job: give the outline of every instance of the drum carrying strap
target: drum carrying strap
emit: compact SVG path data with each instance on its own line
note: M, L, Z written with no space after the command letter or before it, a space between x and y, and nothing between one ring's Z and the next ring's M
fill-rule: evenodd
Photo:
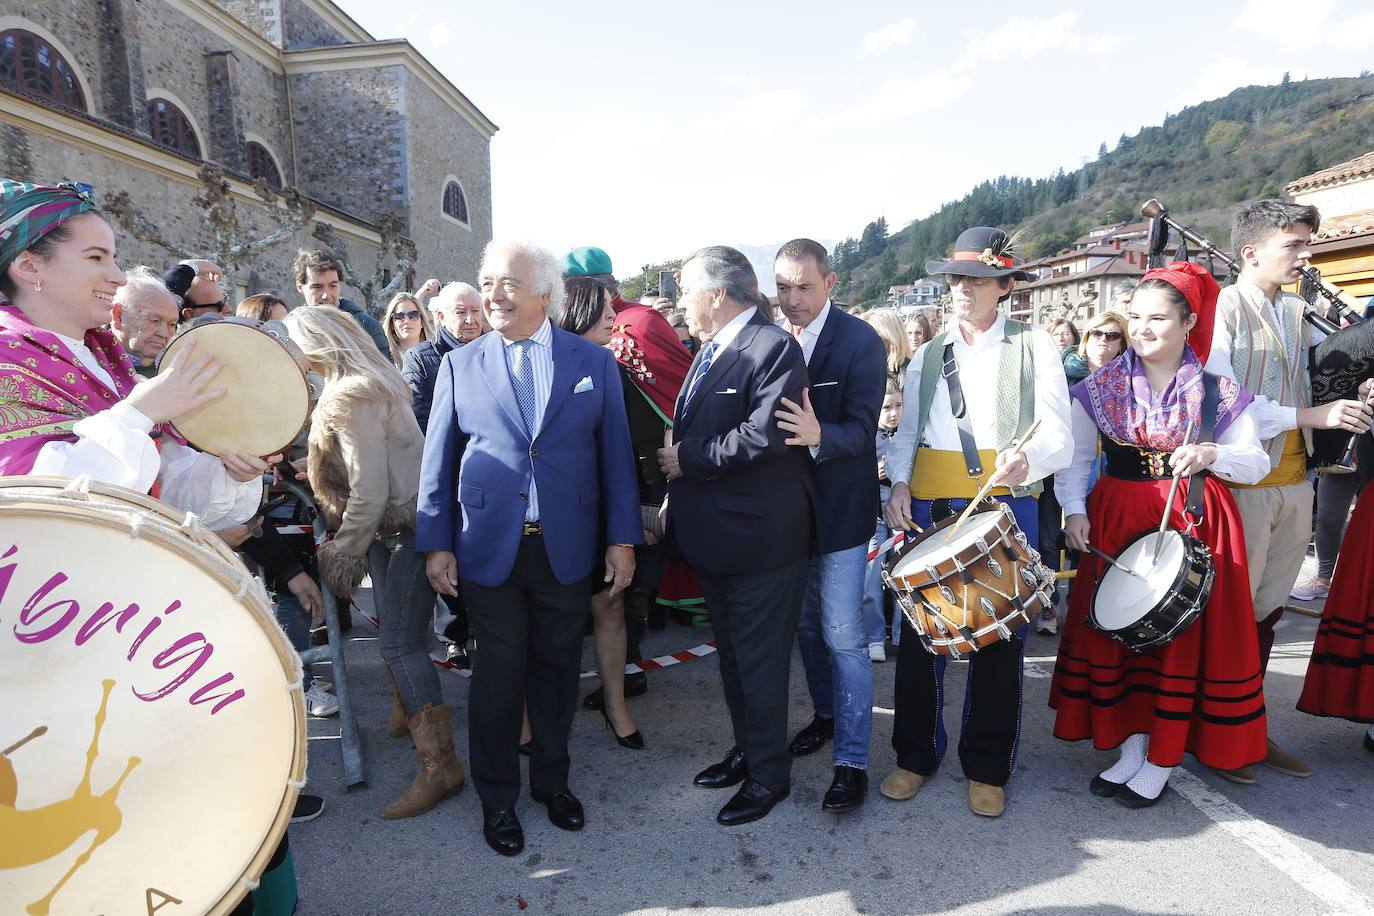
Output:
M1201 427L1198 442L1210 442L1214 438L1219 412L1220 388L1217 376L1208 372L1202 372L1204 391L1201 407ZM1203 515L1203 503L1206 473L1194 474L1189 483L1185 512L1200 521Z
M951 411L955 420L961 448L969 477L982 477L983 470L959 379L959 366L954 354L954 342L945 344L941 372L945 382Z

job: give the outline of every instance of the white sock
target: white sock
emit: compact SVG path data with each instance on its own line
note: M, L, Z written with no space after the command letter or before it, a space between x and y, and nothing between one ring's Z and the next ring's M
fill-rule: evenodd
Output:
M1119 747L1120 758L1113 766L1099 774L1101 778L1119 785L1129 782L1145 763L1148 741L1146 733L1134 733L1125 739Z
M1161 767L1146 761L1140 770L1127 784L1128 788L1145 798L1152 799L1157 798L1164 789L1172 771L1173 767Z

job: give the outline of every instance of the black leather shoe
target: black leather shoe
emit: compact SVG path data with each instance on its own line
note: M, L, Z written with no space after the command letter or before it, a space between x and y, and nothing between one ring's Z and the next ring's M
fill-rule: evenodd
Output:
M1121 804L1129 808L1146 808L1157 804L1164 796L1168 789L1167 783L1156 798L1148 798L1136 792L1127 785L1122 785L1115 795L1116 800Z
M647 676L643 671L625 675L625 685L624 694L627 698L644 695L647 691ZM584 697L583 704L584 708L596 710L602 708L604 704L602 688L599 687Z
M568 790L564 790L548 795L531 794L534 800L546 806L550 822L561 829L571 831L580 831L585 825L584 809L579 800Z
M497 811L484 811L484 820L483 835L488 845L495 851L506 856L514 856L522 852L524 845L523 830L513 808Z
M1094 775L1090 781L1089 789L1090 793L1097 797L1108 798L1116 796L1119 791L1124 787L1124 784L1113 782L1104 778L1099 775Z
M1363 745L1366 751L1374 754L1374 737L1371 737L1370 734L1366 733L1363 739Z
M743 781L748 776L747 765L743 752L737 747L732 747L723 760L704 769L693 780L694 784L700 787L714 789L730 787Z
M790 786L774 792L755 780L749 779L720 811L717 816L717 821L724 826L734 826L749 823L765 817L777 803L786 798L790 790Z
M868 786L867 771L844 765L836 765L834 769L834 776L831 784L824 797L822 806L824 810L835 812L845 812L857 809L864 803Z
M826 718L816 715L808 725L802 728L788 745L788 750L791 755L799 757L814 753L824 746L826 742L832 739L834 734L835 723L833 718Z

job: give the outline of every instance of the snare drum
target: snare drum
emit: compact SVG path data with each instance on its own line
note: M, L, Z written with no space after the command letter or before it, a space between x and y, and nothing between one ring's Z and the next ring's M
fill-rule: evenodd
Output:
M1157 562L1151 563L1159 533L1152 531L1132 541L1118 557L1118 562L1136 572L1132 576L1109 565L1098 581L1089 618L1091 625L1135 651L1140 652L1166 645L1187 630L1200 616L1210 596L1215 575L1210 549L1191 535L1174 530L1165 530Z
M305 732L299 661L274 620L265 592L226 546L193 517L133 491L61 478L0 477L0 773L0 896L6 912L37 914L227 913L263 873L285 830L305 771Z
M308 380L309 365L280 322L260 322L253 319L232 317L193 327L179 334L158 359L159 373L189 341L197 342L193 359L212 354L223 367L211 383L211 388L226 388L226 395L172 419L171 423L179 435L199 449L218 456L229 450L264 457L284 452L298 437L309 419L314 400Z
M1028 623L1042 609L1048 606L1055 579L1017 524L1010 507L1003 503L996 509L972 514L952 540L946 543L945 532L957 519L952 516L929 528L897 554L883 574L885 583L893 590L900 608L928 651L958 657L1000 640L1010 639L1013 631Z

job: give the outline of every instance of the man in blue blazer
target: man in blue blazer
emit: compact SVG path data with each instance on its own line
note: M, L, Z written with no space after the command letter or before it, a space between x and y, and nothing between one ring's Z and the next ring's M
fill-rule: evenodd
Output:
M824 247L810 239L797 239L784 244L774 260L778 299L784 317L779 324L797 339L807 360L810 385L801 404L786 400L778 414L779 427L792 434L787 443L805 446L815 464L817 541L806 584L797 634L814 708L814 719L792 740L788 751L795 756L813 753L833 736L833 780L821 803L825 810L839 812L857 809L866 797L873 694L872 665L861 613L863 581L868 543L875 530L878 493L875 443L877 422L886 383L886 351L882 340L870 325L833 305L829 298L836 281Z
M523 850L523 831L514 810L520 783L518 748L523 706L528 708L532 732L530 789L557 827L579 831L585 822L582 806L569 789L567 738L575 709L582 636L589 603L590 578L604 544L606 576L613 596L629 584L634 572L633 545L642 542L642 526L632 448L617 365L610 352L553 326L546 315L561 302L563 289L556 259L546 249L493 242L486 248L480 273L483 309L494 332L447 354L439 368L422 461L416 543L426 553L429 579L436 591L453 596L460 581L479 646L469 704L471 774L484 808L484 836L493 850L512 856Z
M801 401L808 376L800 347L758 309L767 306L747 257L731 248L720 246L700 250L685 260L681 273L681 300L692 333L707 342L698 353L676 405L672 445L659 451L660 464L669 482L668 531L695 572L715 628L722 681L733 727L734 745L721 762L705 769L694 780L698 786L717 789L744 783L716 817L724 825L742 824L764 817L790 790L791 759L786 750L789 665L812 529L811 462L804 448L788 445L773 416L784 398Z

